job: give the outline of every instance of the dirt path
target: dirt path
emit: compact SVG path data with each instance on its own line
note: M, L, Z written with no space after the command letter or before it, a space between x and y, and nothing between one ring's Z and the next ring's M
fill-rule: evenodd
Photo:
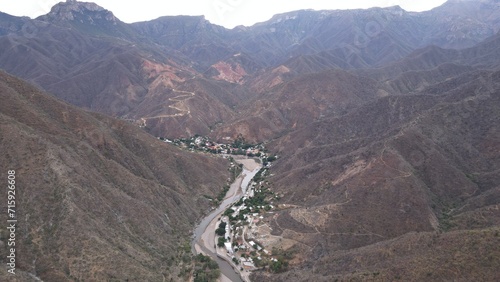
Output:
M169 101L176 102L172 105L168 105L170 106L168 107L179 111L180 113L175 114L170 116L181 116L190 115L191 112L189 108L186 104L186 101L191 99L195 96L195 92L182 91L174 89L173 88L173 92L182 93L186 93L188 94L179 95L175 97L171 98L169 98ZM186 98L184 99L179 99L181 98Z
M167 118L184 116L192 114L191 113L190 109L186 102L187 101L191 99L195 96L194 92L183 91L174 89L172 89L173 92L182 93L186 93L167 99L170 101L174 102L173 104L168 106L170 108L179 111L179 113L167 115L161 115L150 117L144 117L140 119L141 121L142 126L147 126L147 121L151 119Z

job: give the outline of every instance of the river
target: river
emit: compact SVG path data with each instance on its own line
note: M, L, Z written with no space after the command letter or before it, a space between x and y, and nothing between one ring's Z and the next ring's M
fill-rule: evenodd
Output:
M201 221L194 231L194 238L192 242L192 250L195 255L201 252L215 260L219 266L221 273L222 280L227 280L235 282L243 282L238 270L237 273L229 263L217 256L215 246L215 232L217 220L224 211L233 203L238 201L243 195L252 179L261 167L255 160L249 159L238 161L237 162L242 163L244 167L242 172L231 185L229 190L227 193L225 198L218 208L214 210L204 218Z

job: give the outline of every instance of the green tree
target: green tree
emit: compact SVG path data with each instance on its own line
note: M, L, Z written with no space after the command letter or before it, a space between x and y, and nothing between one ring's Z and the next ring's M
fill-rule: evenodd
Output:
M194 282L207 282L209 281L205 272L199 272L194 279Z
M208 275L209 282L210 281L216 281L220 276L220 270L218 269L214 269L216 270L212 270Z
M218 236L222 236L225 235L226 222L221 222L219 226L216 230L215 232Z
M267 160L268 162L272 162L276 160L277 158L277 157L273 155L273 156L268 157Z
M226 239L223 237L219 237L218 240L217 246L219 247L223 247L225 242L226 242Z
M272 261L270 265L270 270L275 273L277 273L285 271L288 265L288 263L283 261L280 259L276 260L278 261Z
M217 262L211 259L206 263L208 264L206 264L208 268L212 270L216 270L218 269L218 265Z

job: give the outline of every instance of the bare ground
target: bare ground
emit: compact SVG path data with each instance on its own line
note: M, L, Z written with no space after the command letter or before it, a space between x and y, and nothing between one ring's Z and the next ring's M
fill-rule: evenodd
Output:
M243 164L244 168L250 171L252 171L256 169L259 165L254 159L235 159L237 163Z

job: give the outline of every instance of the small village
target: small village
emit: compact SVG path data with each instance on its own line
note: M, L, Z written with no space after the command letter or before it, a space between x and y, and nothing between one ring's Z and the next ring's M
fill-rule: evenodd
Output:
M275 160L275 157L269 156L263 144L249 144L245 142L244 138L240 137L236 138L232 143L228 144L211 141L209 137L196 135L189 138L181 138L172 140L162 137L158 137L159 140L192 151L198 151L216 154L221 154L228 157L231 155L238 155L250 157L255 157L261 159L265 167L268 158L271 161Z
M237 202L231 205L222 215L217 223L218 228L215 230L217 246L218 248L217 253L221 256L227 256L241 271L245 270L249 271L264 268L274 272L278 272L285 268L287 263L282 257L274 257L272 251L265 249L262 243L258 241L256 232L258 223L264 219L264 214L268 213L272 214L273 207L273 200L277 200L280 198L269 190L269 182L264 179L269 172L267 168L262 168L255 176L249 185L242 198Z
M263 166L250 182L242 197L228 208L219 218L216 224L214 246L219 257L233 264L233 267L242 271L251 271L261 269L266 269L272 272L279 272L285 270L288 264L287 259L280 255L273 254L273 250L267 250L259 240L257 231L259 223L263 220L265 215L273 214L274 202L280 197L270 190L270 185L266 178L269 174L269 169L278 156L269 155L263 144L249 144L241 137L229 144L215 142L204 136L195 135L189 138L181 138L172 140L165 138L157 137L162 141L190 151L221 155L231 161L230 170L235 178L241 171L243 165L237 165L233 158L238 156L258 159ZM211 199L216 206L220 203L230 188L227 184L215 199Z

